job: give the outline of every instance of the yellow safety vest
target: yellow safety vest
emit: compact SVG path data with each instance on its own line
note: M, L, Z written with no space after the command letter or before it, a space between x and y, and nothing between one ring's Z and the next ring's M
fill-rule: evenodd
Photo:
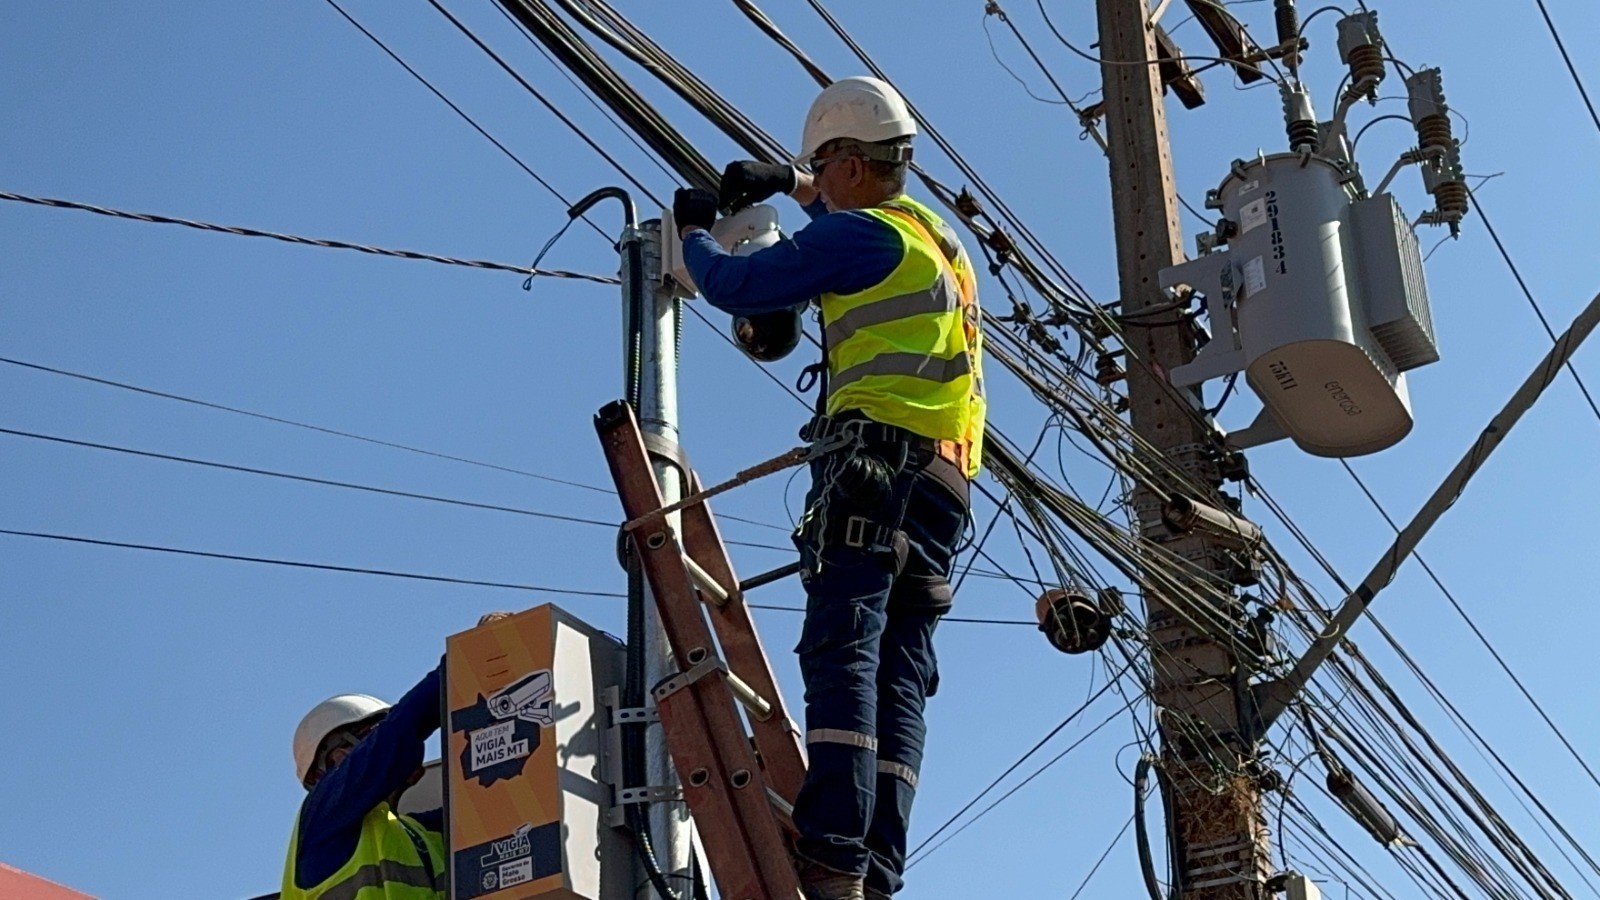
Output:
M981 370L981 326L975 276L969 258L953 230L929 208L902 194L876 207L858 210L897 230L904 242L902 260L886 278L865 290L849 294L825 293L820 299L826 341L829 381L826 411L830 416L854 409L879 422L896 426L934 440L952 442L969 478L979 473L986 407Z
M426 828L410 816L394 814L386 801L375 806L362 820L359 841L349 860L324 881L308 889L297 887L294 877L298 846L298 816L291 840L280 896L284 900L442 900L445 896L445 852L443 836ZM432 875L419 854L414 837L421 840L427 848Z

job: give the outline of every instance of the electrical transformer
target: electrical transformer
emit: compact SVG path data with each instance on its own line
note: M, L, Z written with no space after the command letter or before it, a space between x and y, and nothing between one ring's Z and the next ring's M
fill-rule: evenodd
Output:
M1403 371L1438 360L1416 235L1391 195L1366 196L1351 163L1301 150L1235 162L1228 177L1207 199L1225 218L1217 240L1226 246L1162 271L1162 288L1189 287L1204 294L1214 335L1191 363L1171 371L1172 383L1183 387L1240 371L1266 408L1257 424L1229 437L1241 449L1286 436L1307 452L1328 458L1357 456L1385 449L1405 437L1413 423Z

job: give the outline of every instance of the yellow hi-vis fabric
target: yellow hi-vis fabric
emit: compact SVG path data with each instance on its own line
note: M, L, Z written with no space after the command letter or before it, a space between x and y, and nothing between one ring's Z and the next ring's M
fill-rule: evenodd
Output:
M963 452L968 478L979 472L986 409L981 370L981 323L972 263L952 229L926 206L902 194L877 207L858 210L894 228L904 240L903 259L882 282L852 294L825 293L820 299L827 350L829 383L826 411L830 416L854 409L873 419L936 440L954 442Z
M444 878L446 853L442 834L428 830L412 817L394 814L387 802L379 804L362 819L359 841L349 860L325 881L308 889L299 888L295 882L295 864L298 848L298 819L292 836L280 895L283 900L442 900L445 896ZM429 852L432 876L418 853L412 835L421 839Z

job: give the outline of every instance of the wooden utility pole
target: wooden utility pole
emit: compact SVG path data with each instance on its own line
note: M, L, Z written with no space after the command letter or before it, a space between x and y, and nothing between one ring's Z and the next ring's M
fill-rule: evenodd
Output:
M1268 837L1258 784L1247 669L1232 651L1233 635L1217 631L1214 618L1184 606L1184 601L1147 592L1145 602L1153 656L1153 698L1158 707L1162 738L1160 765L1172 795L1173 820L1167 825L1180 852L1181 900L1264 900L1270 864ZM1097 0L1099 29L1122 313L1128 317L1168 302L1158 287L1160 271L1184 259L1156 44L1146 0ZM1190 391L1172 388L1164 374L1194 358L1196 337L1188 327L1158 324L1171 316L1155 316L1143 327L1134 318L1125 327L1125 339L1131 358L1126 368L1131 420L1137 433L1202 484L1220 485L1208 430L1184 406ZM1133 498L1142 534L1195 565L1193 577L1208 578L1225 592L1232 592L1227 554L1198 535L1172 535L1161 519L1162 496L1142 487ZM1237 607L1224 612L1237 618Z

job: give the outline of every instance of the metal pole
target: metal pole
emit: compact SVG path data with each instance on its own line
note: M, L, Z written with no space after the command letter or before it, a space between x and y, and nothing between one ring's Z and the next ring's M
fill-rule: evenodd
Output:
M642 430L677 445L677 347L680 311L677 299L663 289L660 220L639 224L632 198L622 188L606 187L590 193L567 210L573 220L604 199L617 199L624 208L624 229L620 239L625 398L636 410ZM634 880L639 900L658 900L664 896L692 897L694 885L691 857L691 825L684 801L659 799L648 805L648 817L639 814L639 806L628 805L628 827L634 833L647 878ZM635 564L630 565L628 625L629 658L625 705L645 705L649 688L676 673L676 665L653 594ZM661 728L652 725L641 737L636 730L624 732L624 782L628 787L672 788L679 784ZM665 503L679 500L685 491L681 473L670 463L654 457L651 463ZM673 514L668 520L676 531L679 517Z
M1199 402L1166 381L1164 374L1194 358L1196 338L1189 328L1140 325L1137 315L1168 301L1159 290L1159 271L1183 260L1163 94L1146 0L1098 0L1098 18L1119 278L1126 345L1133 360L1126 368L1131 422L1138 433L1201 484L1221 485L1216 465L1207 452L1210 436L1185 407ZM1226 636L1199 629L1172 598L1146 591L1145 601L1154 676L1152 691L1162 729L1161 767L1171 791L1172 821L1167 823L1178 857L1178 881L1169 896L1186 900L1263 900L1270 861L1267 829L1252 765L1257 751L1249 732L1249 668L1231 652ZM1196 574L1229 591L1227 556L1203 534L1172 534L1162 521L1163 496L1142 487L1133 497L1142 535L1195 564Z
M681 312L679 300L665 287L661 273L661 221L652 220L641 225L638 238L643 250L644 307L637 311L640 367L638 416L643 433L660 437L674 445L679 442L677 375L677 355ZM687 805L681 800L651 804L649 824L656 856L672 887L683 897L692 897L691 826ZM644 625L647 685L654 685L677 673L677 666L653 596L646 585ZM662 786L679 784L661 728L651 728L646 735L645 753L648 784ZM655 457L651 462L665 504L671 504L681 498L687 489L677 465ZM680 531L679 514L667 516L673 533ZM656 896L648 886L640 890L641 900Z

